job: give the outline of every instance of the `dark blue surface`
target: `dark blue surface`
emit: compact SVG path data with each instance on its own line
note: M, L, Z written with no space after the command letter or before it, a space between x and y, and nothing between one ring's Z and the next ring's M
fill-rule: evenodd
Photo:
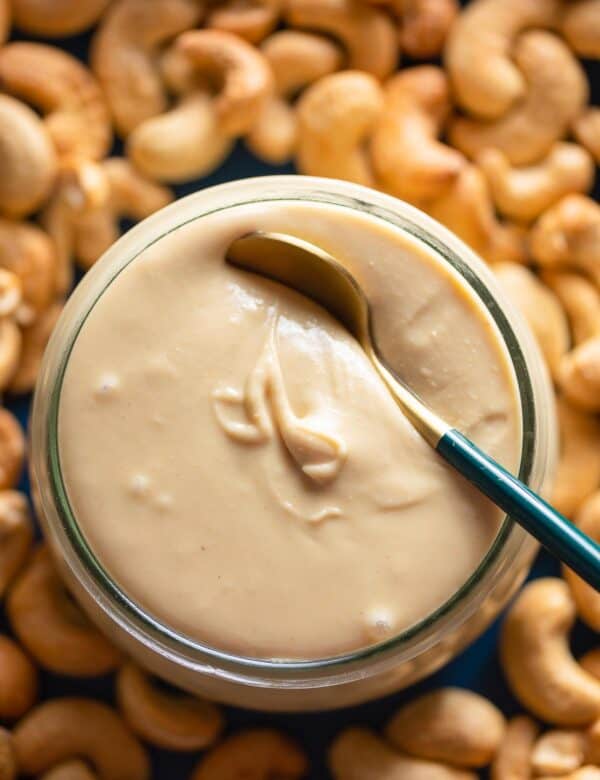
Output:
M408 690L382 700L351 709L330 713L291 715L272 715L229 708L227 712L228 731L234 731L245 726L270 725L284 730L299 741L308 753L311 763L310 780L323 780L329 777L325 763L326 749L335 735L344 727L353 724L364 724L377 729L402 702L425 690L445 685L457 685L475 690L489 697L507 714L516 713L520 709L505 685L498 663L496 648L499 620L482 637L440 672ZM292 165L275 168L261 163L249 155L241 144L217 172L201 181L187 184L176 189L179 196L211 185L235 179L278 173L293 173ZM89 695L113 702L113 679L80 680L45 674L42 681L42 694L44 698L68 695ZM185 780L198 759L198 754L176 754L163 751L152 751L155 780ZM580 653L597 643L597 635L578 624L573 635L573 647L576 653ZM558 565L542 552L535 564L531 576L535 577L559 574ZM85 60L88 43L88 36L82 36L61 42L55 42ZM600 103L600 68L596 63L589 71L594 102ZM26 425L29 401L22 399L8 404ZM21 487L28 489L25 476ZM121 151L117 144L115 152Z

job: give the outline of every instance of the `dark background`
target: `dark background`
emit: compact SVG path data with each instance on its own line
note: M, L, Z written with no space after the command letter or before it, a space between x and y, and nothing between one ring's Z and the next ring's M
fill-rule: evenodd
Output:
M506 687L498 661L496 648L500 621L496 621L482 637L442 670L419 684L392 696L354 708L324 713L277 715L227 708L227 734L248 726L272 726L283 730L298 740L308 754L311 766L309 780L323 780L330 777L326 767L326 751L333 738L341 729L352 724L359 724L378 729L401 703L424 691L446 685L457 685L477 691L490 698L509 716L521 709ZM210 176L175 188L179 197L218 183L253 176L294 172L293 166L269 166L257 160L239 143L233 153L220 169ZM113 702L113 677L88 680L68 678L45 673L42 677L42 698L73 695L91 696ZM188 777L200 754L179 754L151 749L155 780L182 780ZM596 634L579 624L573 634L573 649L577 655L597 644ZM86 60L89 34L62 40L49 41ZM559 566L542 551L533 567L531 578L558 574ZM592 90L592 103L600 104L600 63L585 63ZM26 426L29 408L29 399L8 400L8 405ZM25 476L20 488L29 491ZM113 152L118 154L122 151L118 142ZM597 180L595 194L600 197L600 190ZM16 29L12 37L22 38Z

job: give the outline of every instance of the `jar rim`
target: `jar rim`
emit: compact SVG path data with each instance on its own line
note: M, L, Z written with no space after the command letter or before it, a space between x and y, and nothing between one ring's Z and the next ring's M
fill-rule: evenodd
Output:
M259 177L223 184L188 196L149 219L154 220L167 212L171 214L167 227L122 260L76 322L76 326L60 333L68 342L61 344L57 360L45 373L44 389L38 388L34 402L34 418L45 392L49 400L44 426L32 426L33 452L40 448L46 454L45 465L49 473L49 485L60 528L52 527L69 546L76 557L79 574L84 573L103 596L102 601L128 630L141 640L159 646L162 652L179 658L179 662L200 663L223 668L230 674L238 672L247 683L247 675L267 673L277 676L309 677L316 672L345 674L366 661L394 659L398 664L398 652L407 660L434 642L430 632L444 622L449 627L463 622L489 592L504 569L518 554L526 538L526 533L509 518L505 517L491 545L476 568L460 587L430 614L383 642L327 658L307 660L265 659L234 655L205 644L173 629L150 614L126 594L109 574L91 548L78 524L70 504L61 471L58 438L58 419L62 384L72 349L88 315L116 277L148 248L169 233L217 212L252 204L283 201L321 202L360 211L398 227L423 243L460 275L490 316L503 341L513 369L519 396L521 417L521 449L518 476L527 483L532 475L538 431L533 383L520 340L496 295L481 276L482 261L469 249L446 230L412 206L358 185L300 176ZM208 193L217 199L219 193L242 184L247 188L257 184L276 189L208 209L201 209L188 219L176 221L174 208ZM460 253L449 244L457 244ZM470 605L472 610L460 609ZM44 441L36 441L41 434Z

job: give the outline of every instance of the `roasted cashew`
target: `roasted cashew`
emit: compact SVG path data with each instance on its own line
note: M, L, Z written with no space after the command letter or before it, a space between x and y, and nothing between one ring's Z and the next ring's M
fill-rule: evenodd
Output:
M0 319L0 390L6 390L10 383L17 369L22 351L22 337L20 329L12 317ZM0 478L0 490L4 487L13 487L16 483L7 484L3 486Z
M41 776L40 780L98 780L98 776L89 768L87 764L79 760L72 760L58 765L46 772Z
M149 761L144 749L113 710L100 702L79 698L63 698L44 702L35 708L18 723L12 734L19 767L26 774L35 774L43 772L68 759L83 758L89 761L97 772L100 780L147 780L150 775Z
M453 231L483 258L491 263L505 260L515 262L523 262L526 257L523 231L515 226L502 224L496 217L486 180L482 173L476 166L466 165L460 172L452 186L440 197L424 205L424 209L433 217Z
M490 774L491 780L529 780L531 776L531 754L540 728L533 719L525 715L518 715L508 721L504 736L490 767Z
M600 335L600 292L595 285L582 275L566 271L544 271L541 275L542 282L555 293L567 315L571 331L573 345L578 345L590 339Z
M0 491L13 488L18 482L23 469L25 454L25 439L23 431L17 419L8 409L0 408ZM0 323L0 343L2 340L1 329L2 325ZM0 354L3 349L0 345Z
M251 729L231 736L209 751L203 758L192 774L190 780L233 780L239 778L250 778L258 780L267 780L271 778L281 778L281 780L294 780L305 777L308 769L308 763L304 754L292 740L276 731L269 729Z
M58 318L62 310L62 303L56 302L48 307L45 311L41 313L33 323L22 330L22 338L21 351L17 368L11 378L8 389L11 393L19 395L31 392L34 388L45 348Z
M22 568L29 554L33 540L33 523L26 497L17 491L9 490L0 490L0 598L5 594L7 588Z
M41 666L60 674L85 677L105 674L117 667L121 655L93 625L70 596L55 569L48 550L41 545L33 555L29 563L10 589L7 600L7 612L12 628L23 645Z
M560 5L559 0L473 0L459 15L449 33L444 59L452 84L455 97L460 106L476 116L492 119L502 116L520 99L527 93L528 72L520 69L520 62L511 60L513 43L522 31L535 27L552 27L557 22Z
M275 94L268 99L245 139L247 145L254 154L269 163L277 165L288 161L295 151L298 135L298 124L295 110L289 103L302 89L321 78L338 70L343 63L343 53L337 44L322 36L295 30L281 30L268 37L261 45L261 50L272 69L275 81Z
M278 24L281 12L282 0L227 0L225 3L220 3L209 12L206 21L206 27L222 30L236 35L254 44L264 39Z
M397 66L399 55L398 36L395 24L383 10L368 5L359 0L287 0L284 16L289 25L330 34L339 40L345 47L348 54L348 66L353 69L367 72L382 80L392 73Z
M584 149L576 144L557 142L543 160L536 164L524 167L513 167L502 150L490 148L483 151L477 158L477 163L486 176L496 207L503 216L522 222L528 222L536 218L564 196L572 192L587 192L592 186L595 174L595 166L590 154Z
M493 267L501 286L511 301L521 312L527 321L536 339L550 372L554 376L558 375L561 360L568 350L570 343L569 325L566 314L557 296L540 281L527 267L514 263L498 263Z
M203 749L214 743L223 728L224 722L222 712L215 704L181 692L168 692L154 685L150 676L140 668L129 662L120 669L117 677L116 690L119 708L124 718L134 733L144 740L158 747L169 750L188 751Z
M563 41L551 33L543 31L532 31L523 34L515 43L514 60L522 71L528 87L525 97L503 116L494 121L485 121L458 116L449 126L450 143L475 160L485 148L497 148L504 152L513 165L527 165L539 161L549 153L554 143L564 137L573 120L580 114L588 100L588 88L587 79L582 67Z
M534 746L531 756L531 766L535 776L562 776L574 771L583 765L585 758L586 748L584 732L578 730L555 729L546 732L539 737Z
M600 164L600 108L594 106L589 108L577 117L573 123L572 128L573 134L580 144L586 148L592 155L597 163Z
M19 277L13 272L0 267L0 318L11 317L17 317L20 310L22 310L22 283Z
M443 71L438 67L425 65L403 70L391 78L385 85L385 109L371 139L371 154L376 175L385 189L398 197L412 202L439 197L456 178L465 163L463 155L437 140L451 107L447 80Z
M343 71L325 77L309 87L303 94L297 104L298 128L298 146L296 164L300 173L348 180L373 187L375 181L370 160L364 143L377 124L382 114L384 103L383 90L374 77L361 71Z
M557 408L560 432L561 453L555 478L552 502L560 512L569 516L576 512L585 499L593 493L600 483L600 423L596 418L573 407L564 400L559 398L557 404Z
M266 58L254 47L239 37L222 30L192 30L179 36L176 45L190 60L198 71L221 84L221 88L214 101L214 105L220 131L228 136L233 137L246 133L251 127L261 109L273 90L273 76Z
M82 32L96 23L111 0L11 0L14 23L23 31L34 35L48 38L69 36Z
M600 682L580 667L571 654L568 635L576 616L576 609L567 584L556 578L544 578L529 583L520 594L509 611L501 631L500 654L503 669L512 691L524 706L546 721L560 725L575 726L588 724L600 716Z
M396 780L396 778L404 780L472 780L476 777L474 773L457 769L444 764L410 757L395 751L368 729L354 727L347 729L336 738L330 748L328 758L329 767L335 780Z
M0 719L5 720L12 720L22 717L35 704L38 694L38 678L37 669L17 643L7 636L0 635Z
M11 733L3 728L0 728L0 780L16 780L18 772L17 761L14 750L13 741Z
M530 249L533 257L543 268L575 268L587 274L600 288L600 206L591 199L583 195L573 194L565 197L543 214L535 224L530 234Z
M143 121L164 112L168 105L168 99L156 62L160 47L180 33L194 26L201 19L201 5L195 0L118 0L110 6L93 38L90 56L92 69L103 87L113 120L118 133L125 136Z
M596 59L600 58L600 0L573 0L564 5L563 15L560 25L560 32L577 55L584 58L591 58Z
M588 585L569 568L563 566L563 575L569 586L580 617L595 631L600 631L600 593ZM600 541L600 490L588 498L577 511L574 519L577 526L595 541Z
M586 411L593 412L600 412L600 335L583 342L577 346L562 358L558 372L558 384L565 397L574 405Z
M393 5L400 18L401 24L400 38L401 50L414 59L428 59L439 56L443 49L449 32L457 17L459 9L458 0L394 0Z
M51 138L44 124L32 110L20 101L7 95L0 95L0 169L2 173L0 180L0 212L13 217L22 217L38 209L49 194L57 169L57 156Z
M4 43L9 36L11 23L11 11L9 3L9 0L0 0L0 46ZM3 779L0 771L0 778Z

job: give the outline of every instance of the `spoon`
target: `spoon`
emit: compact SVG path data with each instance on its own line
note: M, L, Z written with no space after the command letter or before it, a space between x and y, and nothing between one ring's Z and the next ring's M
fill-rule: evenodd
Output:
M318 303L340 321L357 340L392 395L406 416L421 435L444 459L499 507L541 542L546 549L572 569L595 589L600 591L600 546L456 429L452 427L424 404L413 391L397 378L380 355L373 333L368 299L354 276L323 249L291 235L256 231L240 237L230 245L226 257L228 262L240 268L269 278L292 288Z

